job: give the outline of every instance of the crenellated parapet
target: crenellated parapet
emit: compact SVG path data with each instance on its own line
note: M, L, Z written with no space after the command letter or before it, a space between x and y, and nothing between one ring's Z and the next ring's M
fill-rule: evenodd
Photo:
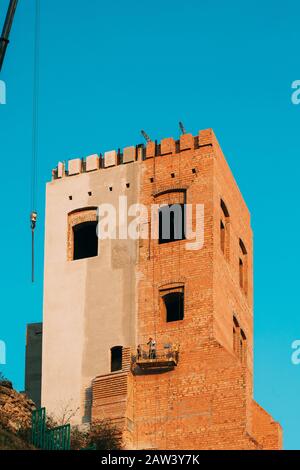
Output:
M77 175L82 173L86 173L117 166L137 162L141 162L147 159L157 157L162 157L166 155L175 154L208 146L218 145L217 141L212 129L200 130L197 136L190 134L182 134L178 140L171 138L165 138L160 141L150 141L146 145L142 144L126 147L123 149L107 151L102 154L93 154L83 158L70 159L67 164L64 162L59 162L56 168L52 170L52 179L54 180Z

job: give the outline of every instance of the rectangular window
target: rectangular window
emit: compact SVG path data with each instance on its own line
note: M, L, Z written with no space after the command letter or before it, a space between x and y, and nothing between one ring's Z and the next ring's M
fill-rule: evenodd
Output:
M121 370L122 370L122 354L123 350L122 346L114 346L116 347L111 348L111 372L115 372Z
M159 243L162 244L166 243L185 239L185 215L184 204L168 204L170 205L165 205L159 209Z
M175 289L170 289L161 291L161 297L163 305L163 315L166 322L171 322L180 321L184 319L184 287L180 287Z
M74 245L73 260L76 260L93 257L98 255L98 239L96 231L97 224L96 220L91 222L85 222L74 226L73 229Z

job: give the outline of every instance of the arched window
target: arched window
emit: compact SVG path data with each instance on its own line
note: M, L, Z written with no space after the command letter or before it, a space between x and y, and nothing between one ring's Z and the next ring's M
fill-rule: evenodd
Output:
M244 267L243 262L241 258L239 258L239 280L240 286L243 290L244 284Z
M233 320L233 349L236 354L238 351L238 343L239 329L239 325L237 320L234 315Z
M116 346L111 348L111 372L122 370L122 357L123 347L121 346Z
M244 365L246 362L247 344L246 340L246 336L243 330L241 328L240 332L241 350L241 361Z
M220 205L221 209L220 224L220 244L221 250L223 253L226 259L229 259L229 254L230 242L229 238L230 218L229 212L227 208L227 207L222 199L221 198Z
M184 319L184 288L183 286L177 287L166 289L161 290L160 293L162 303L163 317L166 322L172 322L179 321Z
M239 241L239 281L240 287L244 292L246 295L248 291L248 260L247 251L243 242L240 238Z
M98 238L96 228L97 230L97 208L84 208L72 212L68 214L68 234L67 257L68 260L76 260L98 256Z
M247 355L247 343L246 336L243 330L241 329L239 324L235 316L233 316L233 350L234 352L242 363L244 364L246 363Z

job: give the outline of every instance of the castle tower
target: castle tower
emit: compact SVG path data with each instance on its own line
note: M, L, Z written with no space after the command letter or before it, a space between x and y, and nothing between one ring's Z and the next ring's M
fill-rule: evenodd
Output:
M49 411L57 414L66 407L73 410L73 422L77 424L108 418L119 427L127 448L144 449L210 449L225 448L248 449L281 448L281 427L253 399L253 315L252 238L250 215L213 132L209 128L195 136L183 134L178 142L170 138L145 146L129 147L120 152L106 152L103 158L93 155L84 160L70 160L67 175L63 164L59 164L47 186L46 219L42 390L42 403ZM117 214L117 236L101 240L96 237L97 207L104 204L120 209L120 197L127 205L142 204L145 210L139 220L140 238L126 237L124 217ZM156 342L155 348L149 351L149 337ZM194 240L188 238L188 225L195 234ZM166 236L164 222L170 222L170 233ZM182 211L182 207L190 207L190 212ZM155 227L158 237L151 237Z

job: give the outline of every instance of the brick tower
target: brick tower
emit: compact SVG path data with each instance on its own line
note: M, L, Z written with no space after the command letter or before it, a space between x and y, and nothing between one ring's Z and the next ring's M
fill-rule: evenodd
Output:
M70 405L74 412L73 422L77 424L108 418L119 427L126 447L136 449L281 449L281 427L253 399L253 315L252 238L250 215L213 132L209 129L200 132L197 137L184 133L177 142L171 138L163 139L160 143L150 142L146 146L128 147L121 152L106 152L103 157L94 156L69 161L67 173L63 164L59 164L47 186L46 219L42 389L42 403L51 413ZM142 204L148 210L139 221L139 228L144 237L134 239L119 235L101 240L96 237L97 208L101 203L120 207L120 195L127 205ZM201 220L204 235L197 246L183 236L164 239L161 226L165 217L170 217L169 206L182 208L186 203L192 207L192 230L197 224L195 205L202 207ZM124 221L119 215L116 232L124 234ZM158 239L151 237L153 220L157 220ZM151 336L156 342L155 350L151 352L147 344ZM174 236L174 215L170 225ZM151 218L157 207L157 217Z

